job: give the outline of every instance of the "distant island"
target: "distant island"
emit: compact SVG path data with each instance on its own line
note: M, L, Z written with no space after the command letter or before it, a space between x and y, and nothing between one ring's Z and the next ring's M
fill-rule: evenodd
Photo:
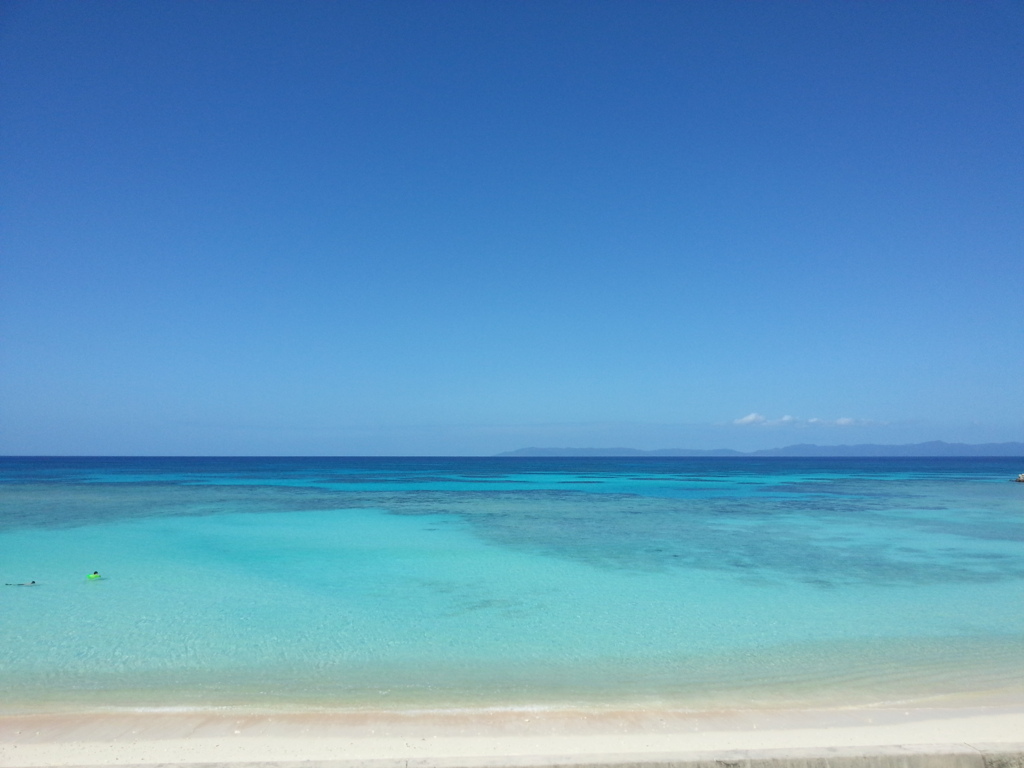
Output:
M895 445L870 444L822 446L813 444L797 444L784 447L745 452L728 449L700 450L694 449L669 449L645 450L626 448L548 448L531 447L496 454L501 457L741 457L993 457L1024 457L1024 442L1012 442L979 444L949 443L940 440L920 443Z

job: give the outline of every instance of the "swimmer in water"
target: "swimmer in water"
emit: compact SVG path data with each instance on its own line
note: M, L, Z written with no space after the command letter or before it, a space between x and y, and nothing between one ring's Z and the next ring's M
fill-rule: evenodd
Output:
M7 583L6 586L37 586L37 581L36 583L34 580L26 583Z
M98 572L99 571L94 571L93 573L88 575L87 578L89 580L97 580L101 578L102 578Z

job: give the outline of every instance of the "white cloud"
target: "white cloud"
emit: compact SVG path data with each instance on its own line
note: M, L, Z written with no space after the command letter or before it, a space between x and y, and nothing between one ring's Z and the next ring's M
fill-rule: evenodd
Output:
M764 423L766 421L766 417L756 412L753 412L742 418L735 419L732 423L739 425L747 425Z
M839 427L865 425L875 423L870 421L846 417L842 417L834 420L829 420L817 418L808 419L807 424L819 426L837 426Z
M832 420L828 419L814 418L805 419L789 415L785 415L777 419L771 419L759 413L753 412L741 418L733 419L733 424L743 426L756 425L768 427L781 426L790 426L801 427L810 426L839 427L860 426L877 423L865 420L847 417L843 417Z

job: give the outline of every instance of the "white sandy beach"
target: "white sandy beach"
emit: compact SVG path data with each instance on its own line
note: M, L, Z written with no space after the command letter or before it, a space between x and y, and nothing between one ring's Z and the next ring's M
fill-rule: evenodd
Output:
M1024 708L981 708L963 710L885 709L715 714L644 711L618 712L598 711L552 712L529 710L482 713L461 712L233 714L229 712L119 712L6 716L0 719L0 765L11 767L230 763L377 762L382 765L457 766L654 763L732 758L831 757L910 755L975 757L985 751L1024 753Z

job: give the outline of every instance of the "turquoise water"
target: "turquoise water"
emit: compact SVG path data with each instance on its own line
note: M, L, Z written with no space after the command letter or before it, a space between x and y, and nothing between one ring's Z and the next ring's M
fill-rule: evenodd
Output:
M39 587L0 587L0 678L6 711L88 706L449 707L671 706L698 709L1024 700L1024 485L1008 482L1024 468L1016 459L0 459L0 582L38 581ZM104 574L98 583L84 579L94 569Z

